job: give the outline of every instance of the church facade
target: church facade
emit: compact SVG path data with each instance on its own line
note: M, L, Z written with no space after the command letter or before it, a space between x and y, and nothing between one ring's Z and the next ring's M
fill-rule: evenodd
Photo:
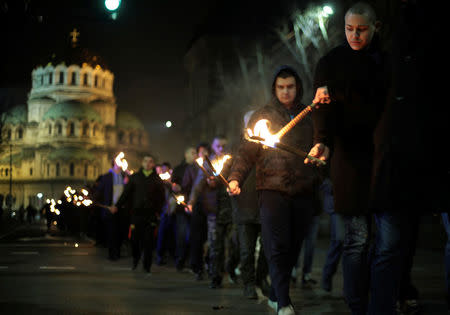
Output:
M46 65L39 65L32 72L32 86L28 96L27 104L16 106L2 115L2 139L0 151L0 194L6 196L11 193L13 202L12 209L31 204L39 208L46 199L59 199L66 187L80 188L92 184L102 173L107 172L114 157L120 152L124 152L131 169L138 169L143 155L149 151L148 135L141 121L133 114L119 109L113 92L114 74L102 65L99 57L91 54L85 49L73 46L67 55L59 59L53 57Z

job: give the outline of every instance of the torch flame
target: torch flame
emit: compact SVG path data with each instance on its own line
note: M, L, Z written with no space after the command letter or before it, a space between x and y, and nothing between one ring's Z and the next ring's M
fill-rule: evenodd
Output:
M219 159L212 161L212 164L215 171L214 175L218 176L221 172L226 161L232 157L229 155L225 155L220 159Z
M259 137L264 139L264 141L259 141L263 144L270 147L274 147L276 142L277 144L279 141L279 137L270 133L268 126L268 122L270 122L266 119L261 119L256 123L253 132L251 129L247 129L247 130L249 137L253 137L254 136Z
M203 166L203 159L204 158L200 157L196 159L196 161L198 165Z
M123 157L125 156L123 152L121 152L116 156L115 160L115 164L120 167L121 167L123 171L126 171L128 167L128 164L125 158Z
M171 174L168 172L164 172L166 173L159 174L159 177L163 180L169 180L171 178Z
M176 196L176 200L178 204L180 204L184 202L185 201L185 197L182 195L178 195L180 196Z

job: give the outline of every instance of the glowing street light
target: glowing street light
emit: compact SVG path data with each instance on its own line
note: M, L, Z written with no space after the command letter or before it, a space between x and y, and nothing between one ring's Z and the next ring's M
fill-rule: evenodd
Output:
M169 128L172 127L172 123L170 120L166 122L165 125L168 129Z
M121 0L105 0L105 7L110 11L116 11L119 7L121 3Z
M330 15L332 15L334 12L332 8L333 7L331 7L327 5L323 7L322 10L324 16L327 17Z

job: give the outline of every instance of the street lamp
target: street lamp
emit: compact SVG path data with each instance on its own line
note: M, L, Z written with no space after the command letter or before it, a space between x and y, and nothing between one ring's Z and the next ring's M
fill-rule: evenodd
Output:
M322 8L323 16L328 17L328 16L333 14L334 12L331 6L326 5Z
M105 0L104 4L105 4L106 9L111 12L111 18L114 20L118 19L117 18L118 10L121 4L121 0Z
M170 120L165 123L165 124L167 128L168 128L172 127L172 123Z

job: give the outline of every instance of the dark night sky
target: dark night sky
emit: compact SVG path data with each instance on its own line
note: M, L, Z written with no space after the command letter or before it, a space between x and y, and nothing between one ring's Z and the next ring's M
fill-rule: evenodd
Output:
M193 38L206 32L223 32L249 34L256 36L265 32L272 21L289 9L291 1L286 1L266 3L262 1L238 1L234 0L217 2L204 0L186 1L137 1L123 0L118 17L115 21L107 17L103 0L69 0L61 1L39 0L0 0L1 29L0 33L4 47L0 68L2 75L0 81L2 110L7 106L26 102L26 96L31 86L31 71L41 60L45 61L56 50L68 44L70 31L76 27L80 33L80 45L101 55L115 76L114 90L119 108L126 109L138 115L143 121L157 150L164 151L161 147L166 140L174 141L180 131L177 127L184 114L186 75L183 66L183 57L189 44ZM176 158L163 156L162 159L176 162L181 160L183 149L179 149L176 153L171 152L166 154L177 154ZM174 128L167 130L164 126L164 122L169 119L174 122ZM25 12L25 2L30 2ZM5 2L9 8L6 12Z

